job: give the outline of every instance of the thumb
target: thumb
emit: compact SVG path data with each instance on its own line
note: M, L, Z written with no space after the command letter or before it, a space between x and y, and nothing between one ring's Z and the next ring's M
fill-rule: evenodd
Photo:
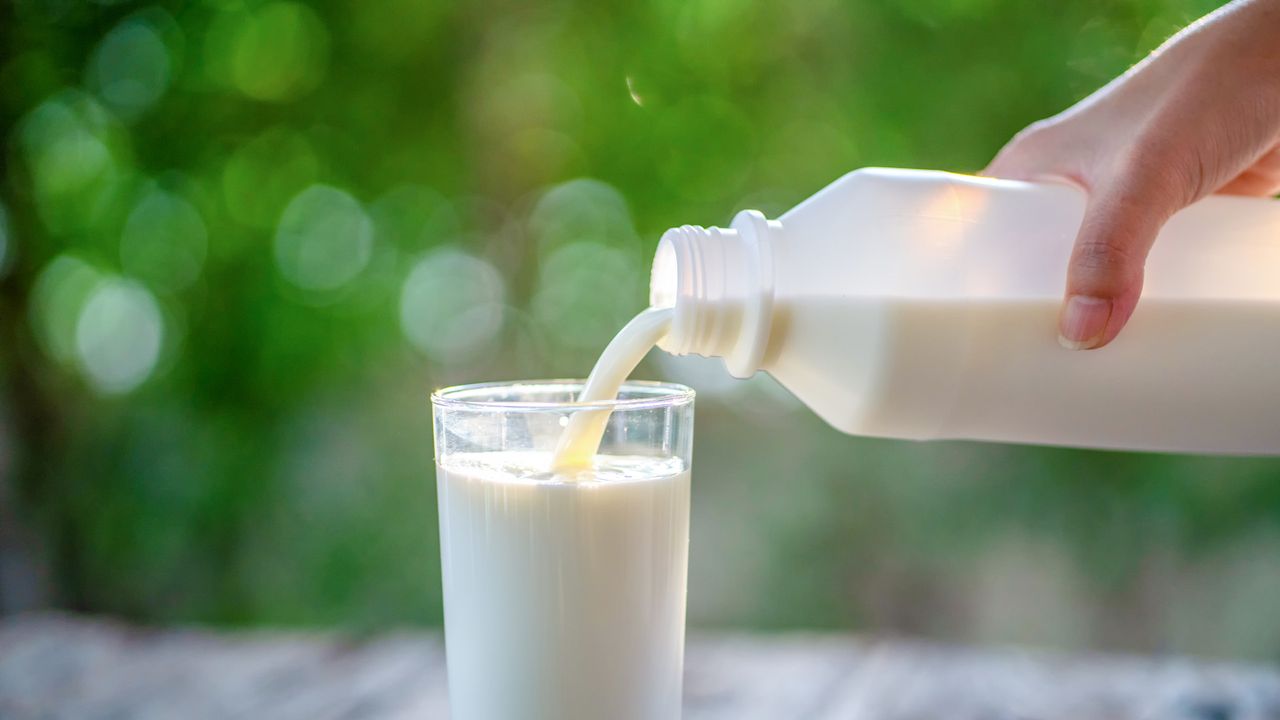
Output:
M1125 325L1135 308L1142 290L1144 263L1161 226L1184 204L1173 199L1187 196L1180 192L1171 192L1161 183L1132 178L1120 178L1113 182L1096 187L1090 196L1069 264L1065 299L1059 318L1059 341L1066 348L1076 350L1102 347L1111 341Z

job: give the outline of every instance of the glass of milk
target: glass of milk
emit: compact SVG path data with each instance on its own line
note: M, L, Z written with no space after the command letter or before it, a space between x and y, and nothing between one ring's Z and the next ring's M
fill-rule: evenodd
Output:
M625 382L615 400L575 403L584 383L566 380L469 385L440 390L433 395L449 691L453 720L552 720L670 720L680 716L688 544L690 473L694 392L683 385ZM608 418L599 448L587 466L552 471L552 456L574 413L594 413Z

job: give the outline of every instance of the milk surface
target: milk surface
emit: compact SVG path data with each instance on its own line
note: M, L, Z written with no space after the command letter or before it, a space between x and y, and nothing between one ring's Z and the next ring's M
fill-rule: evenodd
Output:
M690 474L680 459L630 456L595 456L590 468L568 473L553 473L551 453L496 452L442 456L437 467L449 680L453 717L469 720L670 720L680 716L687 563Z

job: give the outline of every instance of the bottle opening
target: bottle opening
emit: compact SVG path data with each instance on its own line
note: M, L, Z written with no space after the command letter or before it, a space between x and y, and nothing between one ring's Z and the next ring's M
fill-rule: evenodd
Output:
M659 243L653 262L651 271L649 303L651 307L660 308L670 308L675 306L678 288L678 274L676 252L673 243L667 238L662 238Z

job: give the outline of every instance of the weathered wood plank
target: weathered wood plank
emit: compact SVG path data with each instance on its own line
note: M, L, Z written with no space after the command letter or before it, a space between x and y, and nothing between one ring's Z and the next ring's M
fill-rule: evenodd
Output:
M809 718L851 720L1280 720L1280 669L1171 659L1067 656L1010 649L980 650L901 642L862 642L842 636L792 635L693 635L688 647L685 716L688 720L781 720ZM112 622L55 615L35 615L0 620L0 718L7 720L103 718L210 720L228 718L315 720L362 718L397 720L447 718L443 645L436 634L416 632L357 640L322 634L139 629Z

